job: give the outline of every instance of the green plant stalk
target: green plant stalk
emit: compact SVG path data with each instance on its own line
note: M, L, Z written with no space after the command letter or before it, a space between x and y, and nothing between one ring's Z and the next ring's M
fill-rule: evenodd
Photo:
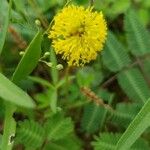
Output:
M89 2L91 7L92 6L94 5L94 0L90 0Z
M38 17L41 21L41 22L45 29L46 28L48 27L48 21L47 20L42 13L42 11L40 7L38 7L37 2L34 0L28 0L29 5L31 6L38 16Z
M5 103L6 107L5 114L4 129L2 139L2 144L0 148L2 149L0 150L11 150L13 146L13 141L11 141L11 136L13 137L15 135L16 127L16 123L13 117L13 114L16 108L14 105L8 102ZM9 3L8 15L8 20L9 18L9 17L11 13L12 0L10 0ZM7 25L6 25L4 30L7 30L9 21L7 20ZM3 42L1 49L0 53L1 52L4 44Z
M66 94L65 92L66 96L66 99L68 99L69 89L69 69L71 68L67 67L66 70L66 75L65 73L66 77L66 85L65 83L66 89Z
M56 55L53 49L54 48L50 48L50 60L52 63L54 67L53 68L52 66L50 71L53 83L53 84L55 88L52 95L52 101L50 103L51 108L54 113L58 112L57 111L57 96L58 98L57 90L58 76L58 70L56 68L57 62Z
M54 52L53 48L50 48L50 60L52 63L54 67L51 67L51 74L52 80L54 85L56 85L58 81L58 70L56 68L57 63L56 56L55 52Z
M6 105L5 109L6 107L5 115L4 128L2 140L1 150L11 150L13 146L13 141L10 140L15 136L16 127L16 123L13 117L13 114L16 109L16 105L15 107L13 104L6 102L5 105Z

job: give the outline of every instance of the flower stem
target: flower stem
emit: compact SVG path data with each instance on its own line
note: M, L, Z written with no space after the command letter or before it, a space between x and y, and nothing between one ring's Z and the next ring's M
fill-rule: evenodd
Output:
M57 111L57 96L58 98L57 91L57 87L56 86L58 82L58 70L56 68L57 62L56 55L53 49L54 48L51 48L50 53L50 60L54 66L55 67L51 67L51 75L53 83L53 84L55 88L53 91L53 94L51 95L52 97L52 99L50 103L51 108L54 113L58 112Z
M66 84L65 82L66 88L65 86L66 90L66 94L65 92L66 96L66 99L68 99L69 89L69 69L71 68L67 67L66 70L66 74L65 72L66 78Z
M4 126L4 130L3 134L2 141L1 149L4 150L11 150L13 146L13 142L12 139L15 135L16 127L16 123L13 117L13 114L16 108L13 104L7 103L6 102L5 113L5 117Z
M51 68L51 74L52 80L54 85L56 85L58 81L58 70L56 68L57 62L56 55L53 49L54 48L51 48L50 55L50 60L54 66L54 67Z
M94 0L90 0L90 6L93 6L94 4Z

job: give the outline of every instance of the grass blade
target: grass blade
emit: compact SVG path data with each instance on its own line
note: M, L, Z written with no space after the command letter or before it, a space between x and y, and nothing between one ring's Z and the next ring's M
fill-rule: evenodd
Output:
M142 108L135 118L128 127L127 129L121 137L118 142L116 148L116 150L126 150L130 148L133 144L140 136L150 125L150 99L149 99Z
M0 73L0 97L7 101L8 101L17 105L29 108L31 108L35 107L35 105L32 99L22 90L14 84L4 76Z
M0 21L2 21L2 25L0 25L1 26L0 37L0 54L1 54L5 41L6 36L9 23L11 8L12 4L12 0L9 1L9 6L6 0L0 0L0 11L1 17ZM2 15L5 14L4 16Z
M25 53L18 65L13 75L12 80L15 84L16 83L23 79L31 73L36 66L40 57L41 53L41 45L42 33L39 31L35 36L33 40L32 40L30 44L25 51Z

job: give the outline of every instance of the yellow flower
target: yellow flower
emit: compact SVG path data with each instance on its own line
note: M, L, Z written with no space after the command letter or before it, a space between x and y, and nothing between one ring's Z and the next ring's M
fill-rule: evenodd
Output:
M106 39L107 30L107 26L104 18L102 12L99 13L92 10L92 6L86 9L81 6L77 6L71 5L62 9L62 11L55 16L54 20L54 24L49 32L48 37L52 39L53 41L52 43L55 50L56 54L61 54L63 59L67 61L69 66L82 66L86 63L88 63L92 60L95 60L97 56L97 52L101 51L103 47L103 45Z

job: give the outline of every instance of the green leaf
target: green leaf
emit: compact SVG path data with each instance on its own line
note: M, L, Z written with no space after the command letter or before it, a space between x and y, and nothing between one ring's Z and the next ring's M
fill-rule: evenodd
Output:
M149 56L147 59L146 57L143 61L143 68L144 72L147 76L148 77L150 78L150 61Z
M51 90L47 90L47 91L35 94L34 97L35 101L36 99L37 105L37 109L44 109L49 108L50 102L49 101L51 98L52 91Z
M64 118L61 114L57 113L59 114L56 114L45 123L45 129L47 133L47 136L49 140L58 140L63 138L73 131L73 123L71 119L72 118Z
M41 51L41 45L42 33L39 31L35 36L33 40L32 40L30 44L25 51L25 53L21 60L20 61L13 75L12 79L14 83L18 83L21 80L28 76L33 70L36 66L40 57Z
M144 8L140 8L138 11L138 15L141 22L144 26L148 26L147 25L149 22L149 10Z
M125 18L125 28L127 35L127 41L130 49L133 55L138 56L144 55L145 54L150 53L150 36L148 32L144 27L140 21L139 22L138 16L137 16L135 11L134 10L130 10L128 11L127 12Z
M76 76L77 82L80 87L87 86L87 87L91 85L95 78L95 73L93 69L94 68L87 67L83 67L85 68L80 68L80 70L78 71Z
M81 122L81 126L83 131L87 131L86 132L91 134L92 133L96 132L97 130L102 129L103 126L105 122L105 120L107 113L108 110L104 109L104 107L99 106L94 103L90 103L90 104L85 105L83 115ZM101 89L99 94L102 99L109 102L107 103L110 104L111 104L112 100L114 96L114 95L109 93L106 91Z
M0 73L0 97L7 101L11 102L17 105L29 108L31 108L35 107L35 105L32 99L22 90L14 84L4 76Z
M28 121L30 120L26 120L22 122L21 123L20 121L17 129L16 138L16 142L19 143L23 144L25 147L30 148L31 148L31 147L35 149L40 147L43 143L45 136L45 132L43 128L39 123L32 120Z
M141 105L134 103L118 103L116 106L116 108L114 112L112 113L112 117L111 122L115 124L118 124L118 127L124 127L126 129L131 121L133 120L136 115L139 111L141 107Z
M2 135L0 133L0 150L1 150L2 139Z
M117 39L113 34L114 33L109 32L108 36L104 50L102 54L102 59L106 67L110 70L114 72L121 70L121 69L130 64L131 61L128 54L127 53L126 49L123 46Z
M109 106L110 104L110 107L115 95L113 93L109 93L107 90L101 89L100 88L100 92L97 94L100 95L101 98L108 103ZM101 118L100 128L100 132L102 130L105 125L105 122L107 117L107 113L111 112L106 109L104 109L104 112Z
M1 13L0 22L0 54L1 54L4 44L8 28L10 16L12 1L12 0L9 1L9 6L6 0L0 0L0 15Z
M106 16L110 18L108 19L114 20L119 14L123 14L130 6L131 1L129 0L118 0L120 1L110 0L105 1L101 0L103 1L99 0L94 0L94 8L99 9L97 10L103 11Z
M145 80L144 79L144 78L139 70L140 69L134 68L132 69L130 69L122 72L118 74L118 80L119 84L123 90L128 96L130 98L133 100L145 103L150 96L150 90Z
M66 77L65 77L61 79L56 86L57 89L66 84ZM73 76L68 76L68 82L71 82L74 78L75 80L75 76L71 75Z
M26 6L26 2L24 1L17 0L13 0L13 4L14 4L17 11L21 12L21 14L25 13L26 13L25 10ZM24 14L24 15L25 15L26 14Z
M104 113L104 108L101 107L95 104L91 103L92 104L87 104L84 109L84 112L81 124L82 130L86 131L88 133L93 133L98 130L99 126L100 128L101 119Z
M81 149L81 145L77 140L77 139L71 136L67 137L66 138L55 141L52 141L47 144L46 145L44 149L45 150L81 150L82 148Z
M54 87L51 83L46 80L39 77L31 76L27 77L34 82L38 83L44 86L54 89Z
M56 0L44 0L46 1L41 0L37 0L37 2L39 6L42 10L42 12L46 12L47 11L51 8L58 4L58 1Z
M133 144L140 136L150 125L150 99L149 99L142 108L135 118L131 123L124 133L119 140L116 147L116 150L126 150L132 146Z
M121 134L106 133L101 133L100 137L96 136L95 139L96 140L92 142L93 147L94 145L94 150L114 150L115 146L115 145L119 139L120 135Z
M3 101L0 97L0 119L4 118L5 112L5 106Z
M120 0L118 1L114 1L112 6L111 7L110 13L113 13L111 15L117 16L118 15L125 12L130 6L131 2L130 0Z
M95 139L96 140L92 142L93 147L94 145L94 150L116 150L115 147L116 149L116 145L118 141L121 136L121 134L117 133L116 134L112 133L101 133L99 137L96 136ZM148 143L143 139L141 138L139 139L133 144L131 148L127 148L124 150L149 150L149 148Z

